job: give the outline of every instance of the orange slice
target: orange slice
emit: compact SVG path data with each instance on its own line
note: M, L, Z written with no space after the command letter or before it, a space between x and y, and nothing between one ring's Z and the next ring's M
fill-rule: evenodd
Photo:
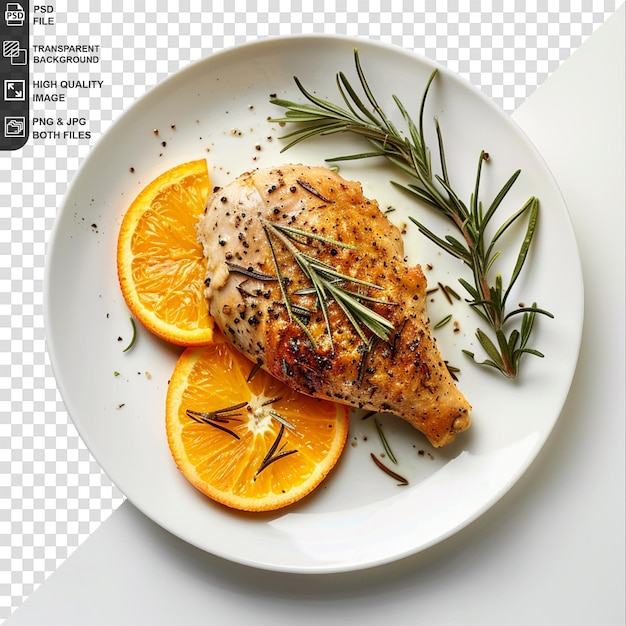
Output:
M146 328L161 338L175 344L187 346L206 345L212 341L214 323L208 312L208 307L203 293L205 270L202 247L197 240L195 227L210 191L210 181L205 159L179 165L167 171L148 184L139 194L127 210L122 222L118 239L117 256L118 276L123 296L131 312Z
M336 464L344 447L348 430L348 408L333 402L316 399L294 392L262 370L254 371L254 364L216 334L216 342L211 346L187 348L176 364L168 389L166 404L166 423L168 442L176 464L186 478L199 490L214 500L232 508L248 511L269 511L289 505L301 499L318 486Z

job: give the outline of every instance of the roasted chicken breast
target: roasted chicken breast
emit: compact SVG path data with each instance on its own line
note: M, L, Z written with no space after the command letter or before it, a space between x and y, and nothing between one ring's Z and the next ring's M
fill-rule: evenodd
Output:
M198 224L198 234L207 260L206 295L210 312L227 339L252 360L293 389L312 396L330 399L364 409L395 413L423 433L435 448L445 445L470 426L470 405L453 381L430 331L426 303L426 280L421 267L405 264L402 234L380 210L377 203L364 197L360 183L346 180L324 167L286 165L246 173L222 188L215 189Z

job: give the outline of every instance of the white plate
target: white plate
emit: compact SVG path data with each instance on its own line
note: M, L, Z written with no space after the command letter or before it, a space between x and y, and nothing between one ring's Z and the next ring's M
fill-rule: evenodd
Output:
M167 446L164 425L164 402L168 381L179 351L142 331L133 350L122 353L131 336L129 316L117 284L114 249L122 215L138 191L159 173L180 162L207 157L214 185L222 185L246 170L286 162L322 163L325 157L348 153L357 144L345 137L309 143L279 155L281 129L267 121L282 112L268 103L270 95L300 99L292 77L296 75L316 94L336 100L335 72L341 70L354 77L353 48L358 46L365 72L384 109L393 110L392 92L415 114L433 63L400 49L364 40L319 36L300 36L258 42L215 54L177 73L138 100L110 129L92 151L75 178L57 218L48 253L45 304L48 345L55 374L68 411L94 457L135 506L160 525L197 547L231 560L266 569L296 572L335 572L374 566L423 550L461 529L490 507L516 482L542 447L561 411L574 373L582 328L582 280L576 244L566 207L551 176L537 152L511 120L475 89L442 68L429 96L426 119L431 145L436 146L430 120L439 117L446 143L449 171L457 191L467 201L473 187L478 156L482 148L492 156L483 173L483 196L487 202L516 168L523 172L502 208L499 223L534 194L541 198L541 213L533 251L514 295L553 311L555 321L539 318L533 345L545 352L546 358L526 357L521 378L514 383L472 363L460 352L463 347L480 352L473 335L480 320L459 302L451 310L461 329L455 335L450 324L436 333L446 360L461 367L460 386L474 406L472 429L445 450L433 451L418 433L391 415L381 420L399 463L397 471L410 479L409 487L400 487L373 465L368 453L382 449L372 423L353 420L350 442L335 472L312 497L287 510L261 515L237 514L211 502L190 486L175 468ZM390 217L399 224L415 209L424 221L441 229L432 214L393 190L388 180L395 175L379 162L360 162L340 166L342 175L363 181L366 194L398 209ZM427 278L456 286L465 268L427 243L410 224L406 237L409 260L434 265ZM436 297L429 312L434 321L451 309L441 297Z

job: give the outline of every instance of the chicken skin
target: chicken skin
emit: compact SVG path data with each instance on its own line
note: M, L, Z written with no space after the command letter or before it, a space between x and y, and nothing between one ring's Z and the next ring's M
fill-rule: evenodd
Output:
M373 201L364 197L360 183L346 180L327 168L296 165L287 165L246 173L211 194L197 228L207 262L205 290L211 316L228 340L254 362L293 389L311 396L329 399L363 409L393 413L415 426L436 448L447 444L470 426L470 406L449 373L430 331L426 303L426 280L421 267L405 264L402 235Z

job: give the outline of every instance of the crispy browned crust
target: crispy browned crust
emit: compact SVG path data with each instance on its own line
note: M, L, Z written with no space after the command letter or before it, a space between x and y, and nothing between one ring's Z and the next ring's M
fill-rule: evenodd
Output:
M455 384L430 333L426 305L426 280L420 266L409 266L405 263L401 233L380 210L376 202L364 197L360 183L347 181L324 167L286 166L247 173L211 196L198 230L207 258L207 295L211 312L222 331L244 353L290 387L313 396L333 399L362 409L391 412L411 423L436 447L446 445L470 425L470 405ZM394 331L388 342L376 339L364 344L334 300L328 303L332 342L323 317L312 295L297 295L298 290L310 286L290 254L279 241L274 241L274 253L292 301L313 312L306 327L316 343L315 350L301 327L289 318L277 280L257 280L232 269L234 265L266 275L276 275L274 262L261 219L276 222L355 246L357 250L310 241L306 253L334 266L338 271L383 287L369 293L385 303L368 305L394 323Z

